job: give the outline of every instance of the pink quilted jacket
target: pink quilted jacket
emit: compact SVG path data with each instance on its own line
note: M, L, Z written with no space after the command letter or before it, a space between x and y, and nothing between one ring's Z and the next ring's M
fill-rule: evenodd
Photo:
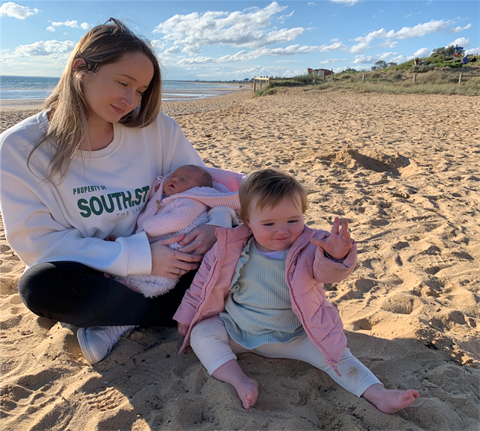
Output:
M311 237L323 239L329 236L330 232L313 230L305 226L304 231L290 248L287 255L285 267L286 277L290 291L292 309L302 324L311 341L315 344L325 357L327 362L337 371L336 366L347 343L343 330L343 325L337 309L332 306L326 298L323 283L338 282L348 277L353 271L356 261L356 245L354 245L343 263L336 263L324 255L323 250L310 242ZM252 233L245 224L235 228L217 228L217 243L206 255L197 273L191 286L187 291L179 308L173 318L180 323L190 325L180 352L188 346L192 329L198 322L219 314L223 310L237 263L241 253Z

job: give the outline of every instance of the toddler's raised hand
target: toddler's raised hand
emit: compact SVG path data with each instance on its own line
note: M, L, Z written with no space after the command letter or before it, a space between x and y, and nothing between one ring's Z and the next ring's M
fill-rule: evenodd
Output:
M340 221L338 217L335 217L330 236L324 240L311 238L311 242L320 247L332 257L339 260L345 258L353 245L353 241L350 237L350 233L348 231L348 220L344 218L340 229Z

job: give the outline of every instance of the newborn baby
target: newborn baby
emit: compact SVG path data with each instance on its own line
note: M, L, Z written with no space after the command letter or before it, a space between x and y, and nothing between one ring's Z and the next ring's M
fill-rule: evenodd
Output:
M238 187L232 192L221 182L231 183L233 175L234 181L239 183L243 175L228 171L205 168L195 165L184 165L164 177L159 176L153 185L151 195L144 211L140 215L137 221L137 233L145 231L151 243L163 239L182 233L186 234L198 226L208 223L208 209L220 206L231 208L232 212L232 218L235 218L235 212L240 206L238 198ZM179 280L155 275L129 275L125 277L113 275L116 280L125 284L134 290L139 291L147 297L158 296L172 289ZM212 176L207 169L214 173L218 181L215 185L223 191L213 188ZM177 242L169 246L174 249L180 248Z

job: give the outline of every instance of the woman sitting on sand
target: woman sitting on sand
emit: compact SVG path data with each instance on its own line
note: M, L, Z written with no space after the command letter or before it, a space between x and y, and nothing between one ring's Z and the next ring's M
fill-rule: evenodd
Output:
M1 183L1 208L7 240L28 268L20 280L18 290L25 305L37 315L84 328L84 341L97 362L104 358L130 325L174 326L172 317L192 279L199 262L214 243L216 226L231 226L231 208L209 214L210 221L186 234L150 244L145 232L134 234L137 217L146 203L151 185L158 175L164 175L185 164L205 165L174 120L160 112L161 78L159 64L151 47L119 21L112 19L92 29L77 44L57 86L45 103L42 112L23 121L0 135ZM180 280L175 289L157 298L147 298L112 278L105 277L104 273L125 276L129 274L152 274ZM167 245L178 241L182 250L173 250ZM114 242L103 241L110 236L117 238Z

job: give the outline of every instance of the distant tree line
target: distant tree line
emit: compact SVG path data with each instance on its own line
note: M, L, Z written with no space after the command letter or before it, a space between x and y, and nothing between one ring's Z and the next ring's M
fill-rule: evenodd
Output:
M435 49L432 51L432 55L439 54L437 55L442 55L445 57L451 57L454 55L455 51L455 47L452 45L453 46L446 47L442 47Z

